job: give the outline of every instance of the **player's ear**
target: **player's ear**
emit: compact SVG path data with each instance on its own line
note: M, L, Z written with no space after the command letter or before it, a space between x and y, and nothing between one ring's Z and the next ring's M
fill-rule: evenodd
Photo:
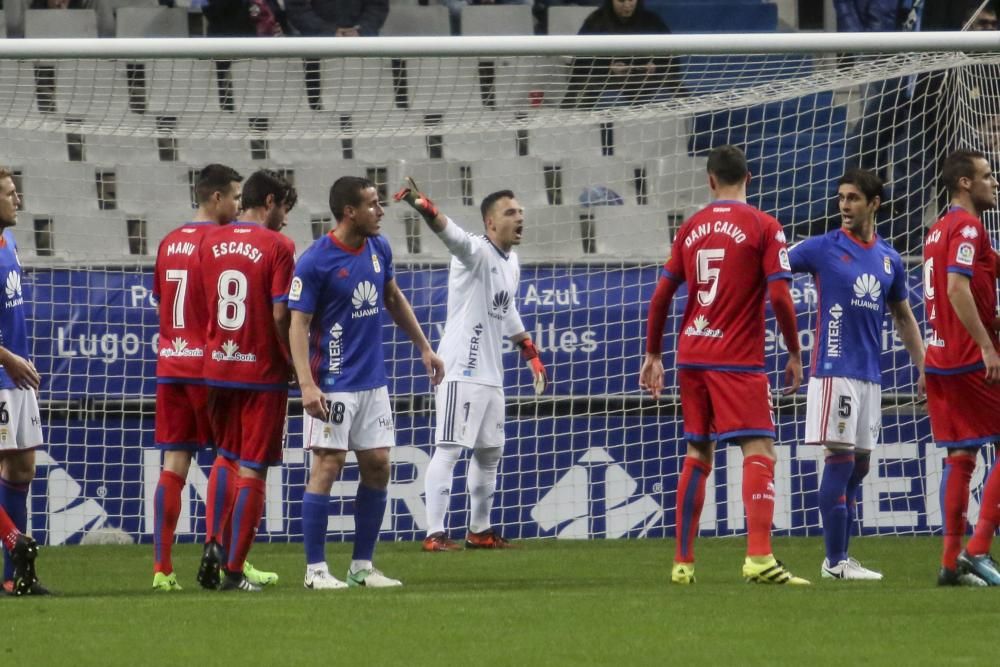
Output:
M748 171L745 178L744 185L744 186L748 186L750 183L752 179L752 172Z

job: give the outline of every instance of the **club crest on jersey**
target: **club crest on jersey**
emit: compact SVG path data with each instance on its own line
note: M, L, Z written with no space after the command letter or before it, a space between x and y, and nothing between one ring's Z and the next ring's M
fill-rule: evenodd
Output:
M381 273L381 268L379 260L376 254L371 254L373 268L376 273Z
M955 259L956 263L968 266L972 266L974 259L974 246L970 243L961 243L958 247Z
M302 280L297 276L292 279L289 294L289 300L294 301L298 301L301 297L303 286Z
M883 257L884 265L884 272L888 275L892 276L892 271L891 262L889 257Z

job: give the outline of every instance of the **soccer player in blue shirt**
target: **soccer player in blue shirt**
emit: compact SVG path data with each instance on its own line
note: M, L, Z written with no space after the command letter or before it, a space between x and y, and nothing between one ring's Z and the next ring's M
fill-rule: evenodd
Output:
M304 586L310 589L337 589L349 586L390 587L401 585L401 581L385 576L371 562L387 503L387 487L390 475L390 448L396 445L393 418L388 391L382 337L383 312L387 312L417 347L434 386L444 378L444 362L433 352L407 300L395 281L391 247L379 233L383 211L374 185L366 179L348 176L338 179L330 189L330 209L338 223L335 229L315 242L298 261L289 294L291 352L301 392L304 411L304 445L313 452L310 474L303 500L303 533L307 564ZM329 573L324 551L328 519L329 497L333 482L339 477L348 449L355 452L361 477L355 501L355 534L353 555L346 584Z
M27 500L31 482L35 474L35 450L43 444L40 413L37 396L40 376L30 358L22 284L22 272L15 240L10 228L16 224L18 207L20 200L10 171L0 167L0 284L5 285L5 294L0 301L0 423L0 515L0 537L7 554L4 570L4 592L16 595L44 595L50 592L37 581L33 565L37 549L35 541L23 534L27 529Z
M812 274L819 295L816 337L807 392L806 443L824 446L825 462L818 494L826 552L820 575L835 579L880 580L882 575L865 567L848 555L848 546L856 516L856 495L869 470L870 456L881 429L881 377L880 362L883 321L887 310L891 313L896 330L918 371L918 394L924 391L924 349L920 331L908 302L905 269L899 254L875 233L875 216L883 197L883 183L877 175L862 169L849 169L838 181L838 200L842 225L832 232L803 241L789 250L792 271Z

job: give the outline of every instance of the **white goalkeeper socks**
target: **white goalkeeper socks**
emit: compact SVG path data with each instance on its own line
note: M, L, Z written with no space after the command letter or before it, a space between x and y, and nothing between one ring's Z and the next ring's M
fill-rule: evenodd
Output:
M453 474L454 468L462 453L462 448L451 445L436 446L430 462L427 467L425 481L425 492L428 528L428 535L444 531L445 517L450 504L450 497L453 481Z
M479 533L491 528L490 516L497 483L498 467L502 452L502 447L492 447L474 450L468 473L468 488L470 496L470 522L469 531Z

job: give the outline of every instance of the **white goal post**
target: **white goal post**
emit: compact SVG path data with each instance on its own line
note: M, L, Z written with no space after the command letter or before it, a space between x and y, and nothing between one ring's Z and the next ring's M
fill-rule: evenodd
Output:
M152 447L156 312L150 297L152 261L160 238L192 213L191 179L209 161L229 164L245 175L264 167L284 171L300 192L287 232L301 251L332 225L326 197L330 184L340 175L363 175L375 181L388 204L383 226L394 250L397 277L434 344L445 322L446 248L391 194L410 175L464 228L477 229L479 201L492 190L512 188L527 209L519 307L553 379L549 393L537 399L515 354L509 356L507 440L494 518L510 537L600 538L672 535L674 496L684 445L676 395L654 402L637 389L647 304L677 224L708 200L704 158L711 146L729 142L745 147L753 173L749 201L779 218L791 240L834 226L835 181L853 159L888 176L890 200L879 215L879 232L909 258L911 302L922 319L919 249L923 226L939 212L938 160L959 146L1000 155L1000 40L995 33L792 34L566 37L0 40L0 163L12 167L24 201L15 232L26 273L24 296L31 305L33 352L44 379L41 395L48 443L32 488L31 531L53 545L103 539L150 540L159 455ZM937 492L941 466L903 347L887 323L884 341L884 433L863 491L861 530L866 534L927 534L940 528ZM399 437L383 539L411 540L424 536L423 477L434 431L431 392L410 344L387 326L387 361ZM816 452L801 446L805 396L777 400L780 456L775 524L778 534L818 534ZM306 474L299 407L292 403L284 466L272 470L260 540L301 540L301 498ZM706 536L743 533L739 449L720 447L700 525ZM208 455L193 470L178 532L180 540L197 540L202 530ZM356 470L349 469L331 498L330 539L351 535ZM816 287L802 275L792 285L804 348L812 347ZM768 321L768 364L775 389L783 359L773 318ZM456 531L464 527L466 500L459 480L449 521ZM679 307L675 302L664 350L674 350ZM608 62L622 62L633 74L607 74ZM675 381L668 352L668 387Z

